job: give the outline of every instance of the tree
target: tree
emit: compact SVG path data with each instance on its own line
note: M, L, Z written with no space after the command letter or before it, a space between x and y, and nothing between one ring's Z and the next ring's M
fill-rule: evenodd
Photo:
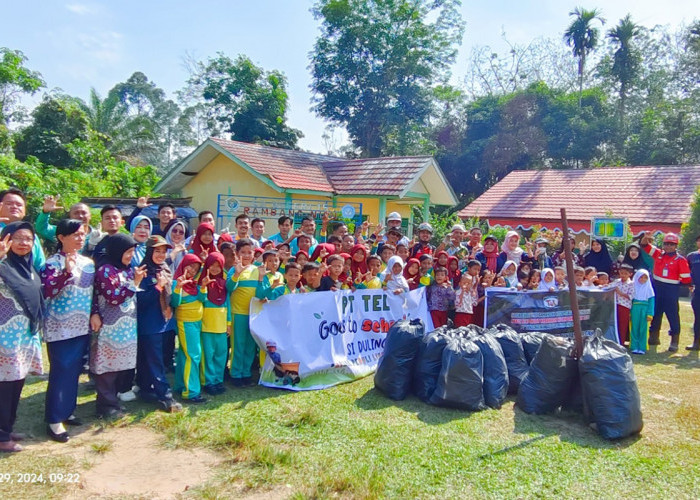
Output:
M193 74L188 81L188 88L182 94L195 96L204 103L208 117L218 123L223 131L228 132L233 140L295 149L299 138L303 136L302 132L287 125L288 94L286 88L286 79L282 73L276 70L267 71L257 66L247 57L240 55L234 61L220 52L216 58L210 59L206 63L198 63ZM202 109L192 108L192 118Z
M599 9L587 10L577 6L569 15L575 18L564 33L564 38L566 42L572 49L574 57L578 59L579 93L579 107L583 88L583 83L586 59L588 55L596 48L599 40L599 32L597 28L593 27L593 22L597 20L604 24L605 20L601 17Z
M77 99L63 95L47 95L31 114L32 118L31 124L20 131L15 138L15 155L19 160L24 161L30 156L36 157L40 162L58 167L71 167L74 161L65 147L76 139L87 139L90 132L86 115Z
M24 64L27 60L23 53L17 50L11 50L4 47L0 47L0 123L7 126L14 114L14 107L20 94L25 93L33 94L46 85L40 73L28 69Z
M700 187L695 191L694 199L691 205L691 215L689 221L682 225L681 236L680 251L686 255L691 252L697 250L696 239L700 234Z
M313 104L317 114L334 124L345 127L354 145L360 149L362 156L376 156L388 152L400 154L417 142L416 133L427 125L434 110L433 87L445 83L463 33L458 0L318 0L312 10L315 18L321 20L321 34L317 37L311 57Z
M612 75L619 81L619 100L618 105L619 127L619 133L624 141L625 131L625 105L630 89L639 76L641 60L641 56L633 44L633 39L640 34L640 28L631 19L630 14L621 19L618 25L608 31L607 37L615 44L617 48L614 53L614 61L611 69Z

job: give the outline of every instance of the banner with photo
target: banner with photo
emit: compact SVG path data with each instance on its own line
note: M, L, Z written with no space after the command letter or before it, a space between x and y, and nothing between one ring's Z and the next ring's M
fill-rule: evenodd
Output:
M486 288L485 325L489 327L502 323L507 325L519 332L539 331L567 337L573 337L573 320L568 290L554 292L518 291L501 288ZM582 332L586 335L591 335L599 327L606 338L618 342L618 338L614 290L590 289L577 290Z
M398 295L382 290L366 290L310 293L286 295L268 303L253 299L250 310L250 330L257 344L267 354L261 371L260 385L297 391L320 389L361 378L374 372L382 354L387 332L394 322L401 319L421 318L426 327L426 333L433 330L427 307L425 287Z

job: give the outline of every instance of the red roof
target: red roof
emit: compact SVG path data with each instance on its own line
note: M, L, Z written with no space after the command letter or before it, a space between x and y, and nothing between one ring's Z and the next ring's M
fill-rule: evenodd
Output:
M616 217L626 217L631 225L679 226L690 218L690 207L696 188L700 183L700 166L696 165L678 166L648 166L599 168L575 170L513 171L459 212L459 217L466 218L474 216L491 220L504 220L540 223L560 220L560 208L566 208L568 220L588 221L595 216L604 216L609 213Z
M279 188L305 189L317 191L330 192L334 190L320 165L322 161L337 160L332 157L299 151L252 144L218 138L211 138L211 140L230 152L260 174L269 177Z
M374 158L350 160L329 156L234 141L218 138L210 139L241 160L258 173L268 177L281 188L334 192L338 194L378 195L399 196L415 181L416 177L432 160L430 156Z

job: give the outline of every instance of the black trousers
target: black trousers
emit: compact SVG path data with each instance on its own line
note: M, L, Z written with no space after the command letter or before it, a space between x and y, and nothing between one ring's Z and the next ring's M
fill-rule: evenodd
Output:
M129 383L133 378L134 369L115 372L109 372L97 375L94 375L97 396L96 400L97 412L98 415L105 415L113 410L121 411L121 405L117 396L118 388L123 386L127 380Z
M175 342L176 334L176 330L170 330L163 333L163 345L162 350L163 362L166 370L173 371L174 367Z
M17 414L17 410L21 394L25 381L25 379L14 381L6 381L0 382L0 442L4 442L11 441L11 435Z
M164 335L163 333L149 335L138 335L137 363L136 380L139 390L139 396L146 400L153 401L164 401L172 399L172 394L171 389L165 375L165 369L162 356Z
M50 366L48 385L46 394L45 413L45 422L54 424L66 421L73 413L76 408L79 378L82 370L84 361L83 356L86 348L89 344L90 338L89 334L70 339L47 343L47 349Z

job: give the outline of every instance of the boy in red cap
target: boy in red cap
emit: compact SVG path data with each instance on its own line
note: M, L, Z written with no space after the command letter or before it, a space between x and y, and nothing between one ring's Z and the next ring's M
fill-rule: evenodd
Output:
M687 260L677 252L679 237L673 233L667 233L663 240L663 250L651 245L652 235L644 234L641 239L642 249L654 259L653 278L653 284L656 296L654 314L649 333L649 345L660 345L659 335L662 318L665 313L670 325L669 334L671 338L669 352L677 352L680 332L679 299L680 284L690 285L691 281L690 269Z

